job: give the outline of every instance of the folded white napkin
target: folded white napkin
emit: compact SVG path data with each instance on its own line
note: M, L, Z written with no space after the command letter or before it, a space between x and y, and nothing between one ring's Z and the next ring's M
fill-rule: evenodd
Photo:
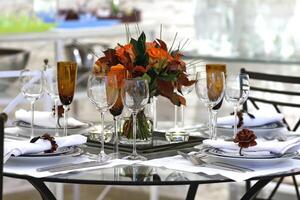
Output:
M254 119L250 118L248 114L244 114L243 117L243 122L244 126L250 127L255 126L259 126L267 124L274 122L277 122L282 121L283 117L284 117L283 114L277 113L272 113L272 114L260 111L259 111L251 113L256 117ZM233 126L235 122L233 114L229 116L221 117L217 119L217 125L231 125Z
M44 111L35 111L34 114L34 125L41 126L41 127L54 128L56 127L56 122L55 117L52 112ZM27 111L23 109L20 109L15 112L16 121L17 120L26 122L30 124L31 124L31 111ZM81 122L71 117L68 117L68 127L84 126L86 123ZM63 128L64 126L64 119L62 118L60 118L60 124Z
M287 152L295 152L299 150L300 150L300 138L295 138L285 141L281 141L275 140L267 141L262 139L258 139L256 140L257 144L258 145L247 148L243 148L243 152L247 152L252 155L266 155L272 153L279 154L283 154ZM203 141L203 144L207 145L223 150L227 152L238 152L240 148L237 143L235 143L232 141L225 141L220 139L214 140L213 140L208 139Z
M4 161L7 161L9 157L13 155L17 156L25 154L32 154L42 152L51 149L51 143L47 140L38 139L35 143L30 143L30 141L29 140L23 141L5 141L4 146ZM58 148L71 146L78 145L86 143L87 139L85 136L79 135L69 135L71 136L61 137L56 137L55 140L58 146Z

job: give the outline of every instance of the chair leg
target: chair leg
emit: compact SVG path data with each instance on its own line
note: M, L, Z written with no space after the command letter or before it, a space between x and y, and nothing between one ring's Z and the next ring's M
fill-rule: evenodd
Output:
M194 200L196 193L197 193L198 185L197 183L194 183L190 184L190 186L188 190L187 197L186 195L186 200Z
M246 192L242 198L240 199L243 200L251 200L255 199L260 190L264 188L263 187L267 185L271 180L272 182L272 179L262 179L264 180L260 180L255 183L250 189L251 190L246 191Z
M284 178L285 177L281 177L278 181L275 187L272 191L269 197L268 196L268 200L271 200L275 194L278 188L282 182Z
M299 190L296 178L294 175L292 177L295 189L297 197L298 200L300 200Z
M245 188L246 186L245 190L246 188L246 192L250 190L251 186L251 181L247 180L246 183Z

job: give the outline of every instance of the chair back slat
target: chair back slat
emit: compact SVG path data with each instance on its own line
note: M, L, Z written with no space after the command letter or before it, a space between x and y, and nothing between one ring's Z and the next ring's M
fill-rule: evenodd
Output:
M249 75L250 79L251 77L257 80L270 81L284 83L292 83L299 84L300 82L300 77L288 76L278 75L262 73L247 71L243 68L242 70L241 68L241 73L247 73Z
M277 94L281 94L295 96L300 96L300 93L298 92L288 91L284 90L286 91L280 90L276 90L265 88L255 87L251 87L252 92L253 91L266 92Z
M264 88L261 86L257 87L259 86L253 85L255 86L251 86L251 91L256 91L258 92L256 96L249 96L248 100L247 101L243 106L244 110L248 110L249 106L248 104L250 103L257 109L259 109L258 103L268 104L273 106L278 113L281 113L279 106L285 107L300 108L300 103L287 102L283 100L281 101L280 99L280 101L276 98L268 99L264 98L264 95L257 95L262 93L277 94L284 95L288 97L300 97L300 93L296 91L283 90L279 90L276 88L271 88L271 86L268 86L268 88ZM247 71L246 69L242 68L240 73L245 73L249 75L249 78L253 81L257 80L267 82L275 82L285 84L295 84L300 85L300 77L290 76L277 75L271 74L262 73ZM289 125L286 120L285 118L283 121L287 126L288 130L291 130L296 131L300 126L300 120L298 120L296 124L292 129Z

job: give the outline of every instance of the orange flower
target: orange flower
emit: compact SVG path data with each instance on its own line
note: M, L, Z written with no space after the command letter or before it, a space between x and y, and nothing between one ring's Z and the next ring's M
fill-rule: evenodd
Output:
M148 53L149 57L153 59L158 60L164 59L171 60L172 58L168 52L160 48L152 47L148 49Z
M126 56L125 54L127 53L132 61L135 59L135 55L133 47L133 45L129 43L130 44L127 44L123 46L117 46L116 49L116 56L122 60L123 62L123 60L126 61Z
M93 66L93 73L99 75L104 75L108 68L107 61L108 60L104 57L102 57L98 59Z
M116 76L118 88L121 88L122 87L122 83L123 79L125 79L127 76L127 70L122 64L118 64L116 65L111 67L110 70L107 75L110 76L114 76L112 75Z

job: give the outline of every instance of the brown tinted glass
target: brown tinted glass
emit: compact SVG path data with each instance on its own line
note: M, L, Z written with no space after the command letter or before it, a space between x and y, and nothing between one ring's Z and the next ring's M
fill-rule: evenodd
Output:
M226 65L224 64L206 64L206 72L209 74L213 72L224 72L224 76L226 77ZM215 110L216 110L220 108L222 104L223 100L223 98L217 105L212 108ZM215 90L211 92L216 92L217 95L218 93L218 91L222 91L222 89L223 85L219 84L218 83L219 87L215 89L217 90ZM210 77L209 75L208 77Z
M76 85L77 73L77 65L75 62L71 62L67 61L68 62L58 62L57 65L57 75L58 87L58 91L61 103L64 105L70 105L73 99Z

